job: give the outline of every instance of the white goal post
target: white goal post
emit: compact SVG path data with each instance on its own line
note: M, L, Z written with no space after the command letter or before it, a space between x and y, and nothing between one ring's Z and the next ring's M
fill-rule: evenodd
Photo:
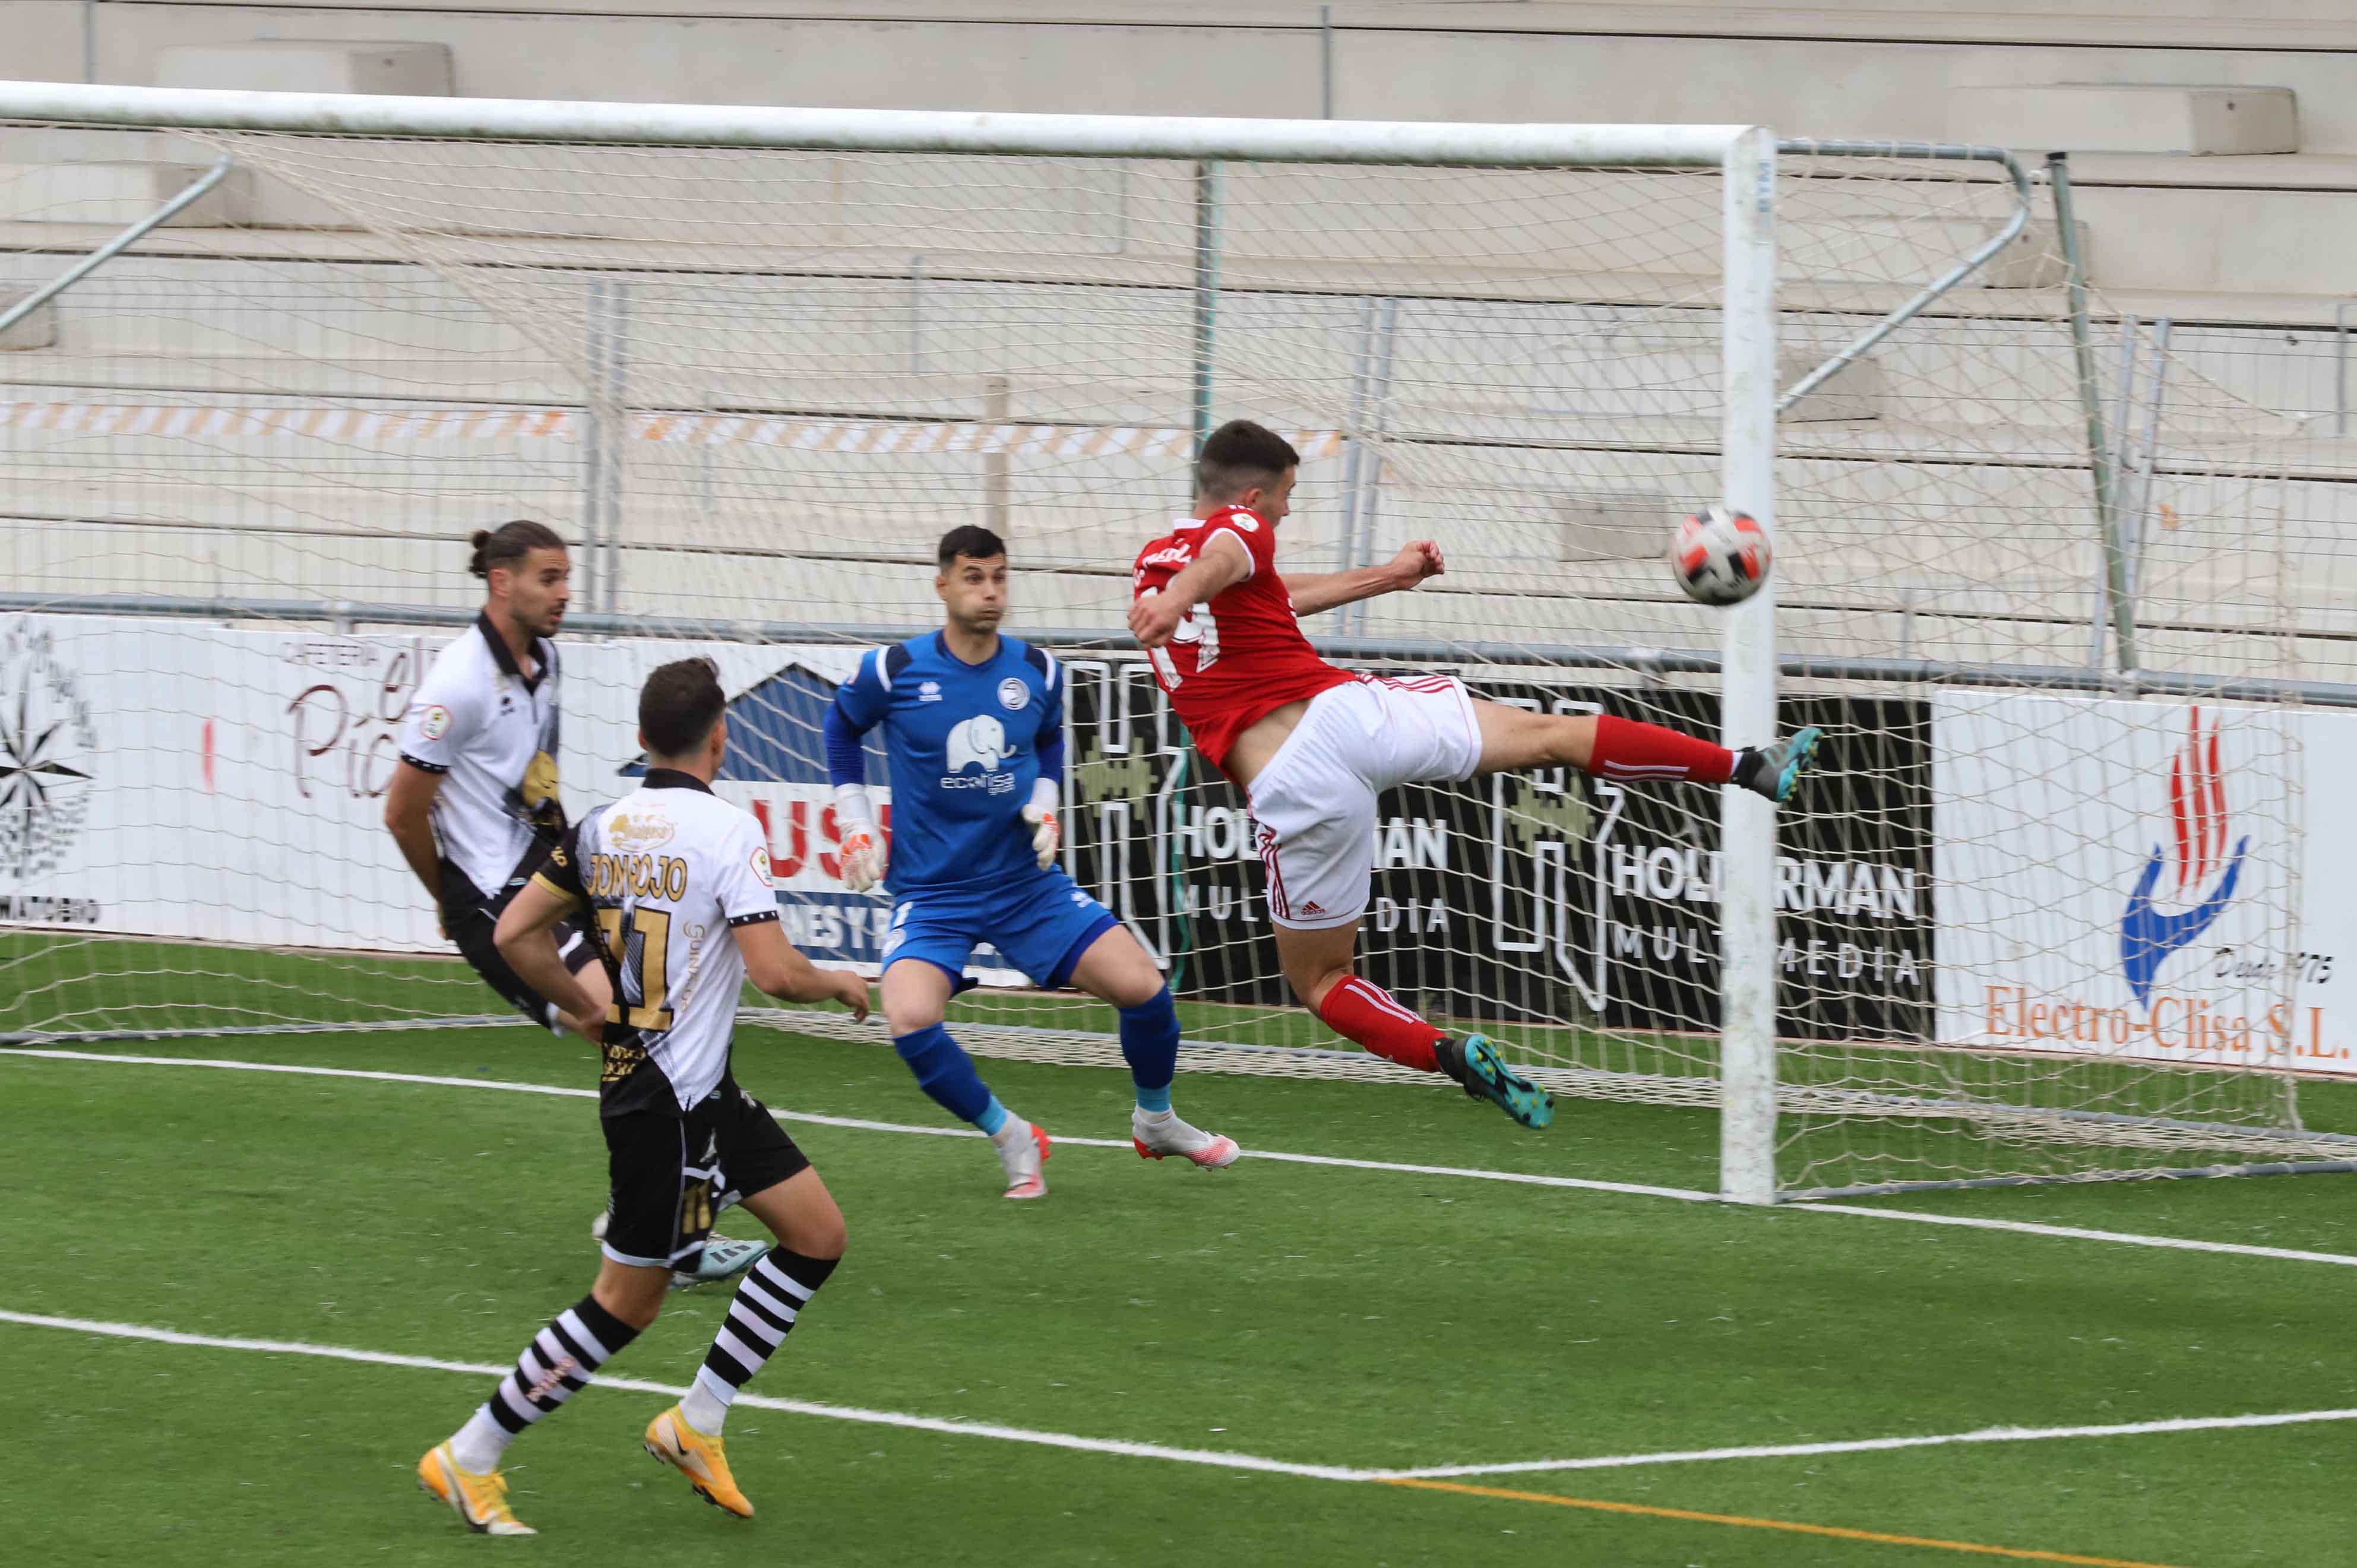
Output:
M1019 575L1014 630L1057 649L1074 677L1071 865L1172 970L1199 1067L1356 1072L1286 1006L1237 845L1242 803L1194 760L1120 632L1128 558L1178 501L1190 448L1218 418L1251 416L1298 435L1305 481L1285 550L1311 569L1368 564L1425 529L1452 549L1437 590L1336 611L1312 635L1345 662L1455 670L1496 701L1647 714L1749 746L1808 721L1834 730L1823 792L1782 822L1764 800L1528 778L1420 791L1387 808L1371 940L1388 983L1441 1015L1494 1028L1558 1090L1719 1109L1721 1193L1744 1203L1865 1187L2342 1164L2357 1144L2302 1127L2296 1075L2346 1070L2305 939L2303 791L2354 688L2319 680L2298 558L2319 546L2273 421L2144 325L2105 321L2125 368L2097 363L2072 227L2032 223L2021 171L1988 150L1783 144L1762 127L1488 125L798 110L0 85L0 473L15 591L1 598L0 681L98 757L0 830L0 1034L36 1041L182 1027L384 1026L486 1012L488 998L442 964L369 802L397 688L468 609L447 540L519 511L547 516L581 546L565 785L573 810L619 787L636 675L683 646L716 650L749 730L734 786L770 827L806 942L872 962L872 907L826 890L813 706L858 649L926 627L931 538L963 521L1007 533ZM1750 602L1717 612L1679 599L1658 557L1673 516L1716 499L1776 535L1780 569ZM89 196L133 168L231 158L238 175L69 287L8 311L135 214ZM1087 1008L987 988L959 1026L984 1047L1071 1061L1109 1059ZM2180 986L2199 916L2250 972ZM2147 807L2175 811L2177 854L2137 884ZM2126 868L2126 936L2080 929ZM159 861L200 894L134 884Z

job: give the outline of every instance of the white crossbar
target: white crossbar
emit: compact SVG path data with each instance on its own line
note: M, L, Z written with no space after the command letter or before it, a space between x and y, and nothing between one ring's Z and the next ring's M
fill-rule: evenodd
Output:
M247 91L0 81L0 120L347 134L823 150L1491 166L1714 166L1746 127L1732 125L1608 125L1496 124L776 108Z

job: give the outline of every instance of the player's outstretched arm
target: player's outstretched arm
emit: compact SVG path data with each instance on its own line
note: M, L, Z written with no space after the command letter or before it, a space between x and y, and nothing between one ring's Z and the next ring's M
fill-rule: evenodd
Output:
M866 980L848 970L823 969L813 964L787 940L779 923L766 920L732 929L752 984L766 993L782 1000L800 1002L837 1001L851 1011L856 1020L865 1021L870 1007L870 994Z
M554 928L565 918L581 912L579 900L537 875L520 890L502 913L494 932L494 945L516 974L537 993L557 1006L566 1026L592 1044L599 1044L605 1009L579 983L559 955Z
M1339 573L1286 576L1284 582L1297 616L1305 616L1387 593L1412 589L1446 570L1444 555L1436 541L1410 541L1390 563Z

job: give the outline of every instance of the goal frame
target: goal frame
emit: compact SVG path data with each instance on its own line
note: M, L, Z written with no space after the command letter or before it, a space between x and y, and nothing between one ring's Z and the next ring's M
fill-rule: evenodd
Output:
M1721 505L1750 514L1773 541L1778 396L1775 215L1777 138L1764 126L1505 124L770 108L343 95L0 81L0 120L159 130L240 130L340 135L817 151L1118 158L1513 168L1716 168L1722 182ZM1721 1197L1751 1205L1777 1201L1775 822L1772 805L1745 790L1721 789ZM1776 708L1775 583L1772 576L1749 601L1722 613L1720 674L1721 743L1734 748L1773 739Z

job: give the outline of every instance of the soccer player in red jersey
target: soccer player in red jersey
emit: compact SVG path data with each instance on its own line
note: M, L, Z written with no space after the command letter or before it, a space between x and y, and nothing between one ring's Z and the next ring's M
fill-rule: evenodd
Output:
M1789 799L1821 736L1813 726L1768 747L1736 751L1663 727L1607 715L1542 714L1472 698L1454 676L1377 677L1343 671L1318 658L1297 618L1420 584L1446 569L1437 543L1414 540L1386 564L1332 574L1279 576L1273 534L1287 515L1299 457L1285 439L1252 422L1233 421L1210 435L1199 458L1196 508L1137 556L1128 622L1200 751L1245 791L1254 821L1278 953L1289 985L1336 1032L1403 1066L1447 1074L1525 1126L1543 1127L1552 1117L1552 1098L1506 1065L1494 1045L1478 1033L1453 1038L1353 972L1357 929L1369 902L1378 794L1401 783L1454 781L1496 772L1569 765L1601 778L1738 784L1779 802Z

